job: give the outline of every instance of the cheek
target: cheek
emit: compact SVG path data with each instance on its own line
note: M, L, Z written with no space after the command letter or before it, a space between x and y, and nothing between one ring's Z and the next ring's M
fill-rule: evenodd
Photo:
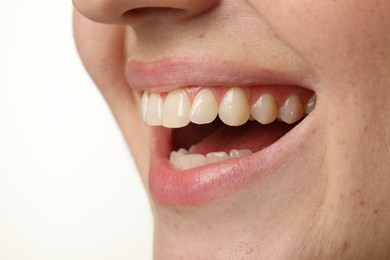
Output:
M378 1L365 0L361 1L346 0L340 1L330 1L326 0L314 1L295 1L278 0L274 1L252 1L255 7L261 15L271 26L279 36L316 68L320 75L322 71L334 74L338 71L345 77L345 72L355 72L363 68L365 70L369 67L374 68L378 62L390 57L390 47L389 43L390 33L390 2L386 0Z
M142 174L142 179L146 186L146 175L148 171L148 165L149 153L148 149L149 135L148 129L142 123L139 116L137 100L126 81L124 73L124 64L125 66L124 51L125 31L122 26L116 26L99 24L91 21L85 18L76 12L74 16L74 31L77 48L80 56L88 72L105 99L114 115L131 150L136 163Z
M328 171L333 173L350 172L350 176L346 174L342 175L344 179L343 185L337 188L341 190L347 187L370 183L374 187L383 187L383 183L387 183L386 177L383 173L388 171L385 166L377 161L388 161L388 147L390 143L390 138L386 131L390 124L390 87L390 4L389 0L377 1L368 0L358 1L351 0L335 1L322 0L316 1L297 1L277 0L275 1L252 1L254 5L260 14L275 31L277 35L312 65L319 78L317 92L319 98L317 109L329 137L326 141L326 146L331 156L327 165L338 165ZM355 167L365 162L359 169ZM340 178L333 183L340 182Z
M261 15L275 31L277 35L311 64L319 79L318 83L319 109L323 101L323 107L327 115L329 123L336 118L341 118L340 122L329 127L341 132L343 125L347 130L352 125L360 123L370 125L370 120L378 115L378 111L390 111L389 99L390 95L388 71L390 71L390 2L386 0L374 1L370 0L356 1L352 0L334 1L323 0L315 1L297 1L279 0L275 1L252 1ZM376 125L384 127L387 122L385 120ZM325 112L321 119L326 120ZM348 118L343 117L347 114Z

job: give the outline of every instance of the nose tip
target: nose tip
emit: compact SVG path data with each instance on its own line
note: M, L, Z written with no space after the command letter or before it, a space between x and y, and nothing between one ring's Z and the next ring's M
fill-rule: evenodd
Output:
M133 18L147 17L159 15L171 15L178 12L182 13L187 18L198 15L217 5L220 0L73 0L73 4L78 11L86 17L97 22L111 24L126 24Z

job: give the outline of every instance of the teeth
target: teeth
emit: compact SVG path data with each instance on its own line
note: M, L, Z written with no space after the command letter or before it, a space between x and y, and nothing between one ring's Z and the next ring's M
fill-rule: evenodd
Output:
M173 165L177 168L183 170L185 170L198 167L205 165L206 165L206 159L204 155L198 154L187 154L189 155L184 155L178 156L178 160L179 164L177 165Z
M142 96L141 102L142 106L141 112L142 118L145 123L147 122L147 113L149 96L147 92L144 92Z
M170 92L167 96L164 103L160 94L153 94L143 93L141 101L142 106L141 111L142 118L147 125L154 126L162 125L165 127L174 128L183 127L192 122L198 124L207 124L212 122L219 115L220 119L226 124L232 126L238 126L244 124L249 120L256 120L260 123L265 124L273 123L276 119L291 124L296 122L302 118L305 114L309 114L314 110L316 103L316 98L315 94L304 106L299 96L295 95L289 96L278 110L275 98L270 94L264 94L258 98L254 104L250 106L244 91L239 88L230 88L223 97L219 106L213 92L209 89L203 89L196 95L192 104L185 90L178 90ZM187 150L182 148L177 151L173 151L170 156L170 163L176 168L180 170L185 170L223 161L230 159L237 158L253 154L251 150L247 149L239 150L235 149L231 150L229 154L225 152L212 152L205 155L193 153L195 146L193 145Z
M236 158L252 154L253 153L252 151L248 149L240 150L233 149L233 151L232 149L229 155L230 158Z
M183 127L187 125L190 121L189 117L189 113L191 108L191 104L189 99L185 90L175 90L177 91L170 92L167 96L165 101L163 105L162 124L164 127L175 128Z
M157 126L161 125L162 115L163 102L161 96L153 93L154 94L150 94L148 101L148 106L146 112L146 121L149 126Z
M250 116L250 108L245 94L243 90L239 88L232 88L225 94L220 104L219 111L219 116L222 121L226 124L232 126L238 126L246 123Z
M279 113L278 117L283 121L289 124L292 124L296 122L301 119L304 114L304 108L302 103L300 99L297 95L293 95L289 97L288 97L281 108L279 109Z
M190 154L193 150L194 150L196 146L194 145L192 145L189 149Z
M177 128L186 126L190 122L197 124L207 124L212 122L219 115L220 119L226 124L232 126L238 126L244 124L249 120L255 120L262 124L269 124L276 120L283 121L289 124L294 123L301 119L304 115L312 112L316 104L316 98L315 94L304 106L298 95L292 95L287 98L282 106L278 109L275 99L271 94L267 93L260 96L255 103L250 106L247 98L243 90L239 88L230 88L223 97L219 106L213 92L209 89L203 89L196 95L192 104L185 90L178 90L168 93L164 103L160 94L149 94L144 91L141 102L142 106L141 111L142 118L145 123L150 126L157 126L162 125L169 128Z
M189 154L189 151L185 150L187 149L181 148L178 150L178 153L185 155Z
M223 161L229 158L228 154L225 152L214 152L206 154L206 160L208 164L214 163L218 162Z
M313 95L310 100L306 103L305 108L305 112L306 114L310 114L314 109L316 104L316 95Z
M196 96L193 102L190 113L190 118L191 122L198 124L207 124L212 122L217 117L218 113L218 105L214 95L209 89L202 89Z
M209 153L205 156L201 154L189 154L187 150L183 149L179 149L179 151L175 151L171 152L170 159L170 163L176 168L180 170L185 170L203 166L206 165L219 162L230 159L241 157L254 153L249 149L241 150L232 149L230 153L230 157L226 152L215 152Z
M255 104L252 105L251 110L251 114L255 120L256 119L259 122L263 124L268 124L273 122L277 118L278 112L276 102L273 96L269 94L264 94L257 100Z

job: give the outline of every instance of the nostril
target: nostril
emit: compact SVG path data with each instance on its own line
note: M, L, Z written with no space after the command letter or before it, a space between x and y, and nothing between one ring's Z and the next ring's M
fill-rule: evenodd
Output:
M212 9L217 6L220 0L114 0L73 0L75 8L83 15L91 20L102 23L111 24L130 24L135 20L149 20L155 18L162 21L168 20L171 18L179 20L189 18L196 17Z
M185 13L185 9L176 8L164 7L139 7L141 8L136 8L129 10L124 13L123 13L122 17L127 19L131 18L135 18L148 17L162 15L173 16L171 15L176 16L180 14Z

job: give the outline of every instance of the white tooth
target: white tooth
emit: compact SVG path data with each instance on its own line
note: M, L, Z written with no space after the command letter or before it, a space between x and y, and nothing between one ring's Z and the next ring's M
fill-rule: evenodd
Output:
M185 155L189 154L189 153L186 149L182 148L181 147L178 151L178 153Z
M189 117L189 113L191 108L191 104L187 94L185 90L178 90L170 92L167 96L163 105L162 122L163 127L175 128L184 127L190 122Z
M229 155L230 158L236 158L241 157L252 154L254 153L250 150L248 149L238 150L235 149L231 150L231 151Z
M207 164L215 163L218 162L223 161L230 158L226 152L213 152L211 153L206 154L206 158Z
M152 93L149 97L146 115L146 119L147 125L152 126L157 126L161 125L162 113L162 106L163 104L161 96L159 94Z
M196 145L192 145L189 149L189 153L190 153L195 149Z
M207 124L212 122L217 117L218 113L218 105L214 95L211 90L207 89L202 89L196 96L193 102L190 113L190 118L191 122L198 124Z
M179 161L179 165L180 165L179 169L185 170L206 165L206 159L204 155L198 154L189 154L187 155L183 155L179 157L178 156Z
M299 96L295 95L293 95L289 97L288 98L283 105L279 110L279 114L278 117L283 121L289 124L295 123L296 122L301 119L304 114L304 108Z
M314 94L306 104L305 107L305 112L306 114L310 114L314 109L316 104L316 95Z
M144 92L142 96L141 102L142 106L141 111L142 118L144 123L146 124L147 113L148 103L149 96L147 92Z
M178 152L174 151L172 153L171 151L170 157L170 161L171 165L172 165L176 168L180 169L181 168L180 164L180 160L179 158L183 156L184 156L184 155Z
M245 94L243 90L239 88L232 88L225 94L220 104L219 109L219 116L222 121L226 124L232 126L238 126L246 123L250 116L250 108Z
M278 111L276 102L274 98L271 94L264 94L252 105L251 110L251 115L259 122L263 124L267 124L272 123L276 119L278 115Z

